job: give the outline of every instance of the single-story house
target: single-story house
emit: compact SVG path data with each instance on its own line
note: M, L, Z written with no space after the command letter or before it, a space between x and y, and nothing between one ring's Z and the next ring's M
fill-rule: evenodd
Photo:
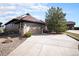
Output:
M6 32L12 33L11 32L13 33L17 33L21 35L23 35L27 32L32 32L32 34L40 34L46 31L44 30L47 30L47 26L45 25L46 23L41 20L37 19L29 14L28 12L26 15L24 15L14 18L5 24L5 28ZM71 21L67 21L68 30L70 30L74 29L75 22Z
M37 19L29 14L28 12L26 15L21 16L14 18L5 24L5 28L6 32L12 32L17 33L22 35L26 33L27 32L32 32L32 34L39 34L43 33L43 29L45 25L45 22L41 21L42 20Z
M74 28L75 22L71 21L67 21L67 24L68 30L73 30Z

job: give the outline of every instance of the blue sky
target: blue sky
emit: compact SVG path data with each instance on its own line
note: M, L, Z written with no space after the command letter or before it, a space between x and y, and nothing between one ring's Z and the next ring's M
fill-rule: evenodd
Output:
M19 3L13 4L15 3L10 3L4 4L6 3L2 4L4 3L0 3L0 22L6 23L7 22L13 18L17 17L18 16L25 15L23 14L29 13L33 16L39 19L44 20L45 18L45 12L47 12L47 11L51 6L55 7L59 7L63 9L63 13L64 11L66 13L66 17L67 21L72 21L76 22L76 26L79 26L79 7L78 9L79 4L75 3L77 4L72 3L74 4L70 3L69 4L67 3L28 3L22 4L24 3Z

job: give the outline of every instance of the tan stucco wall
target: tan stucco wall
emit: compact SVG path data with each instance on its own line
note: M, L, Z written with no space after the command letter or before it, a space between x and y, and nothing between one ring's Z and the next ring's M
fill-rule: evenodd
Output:
M32 34L41 34L42 32L42 27L41 29L42 25L41 24L29 23L24 22L23 33L24 34L27 32L32 32Z
M30 23L25 22L21 23L22 25L22 27L18 27L20 26L20 22L19 24L14 24L12 25L11 23L7 25L6 26L6 30L12 32L12 31L16 32L19 31L18 34L19 32L22 36L23 35L27 32L32 32L32 34L42 34L43 30L42 26L45 26L43 25L34 23Z

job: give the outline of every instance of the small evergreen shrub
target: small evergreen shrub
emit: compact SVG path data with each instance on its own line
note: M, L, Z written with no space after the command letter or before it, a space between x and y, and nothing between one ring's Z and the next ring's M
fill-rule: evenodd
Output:
M31 37L32 33L30 32L26 32L24 35L24 37L29 38L27 37Z

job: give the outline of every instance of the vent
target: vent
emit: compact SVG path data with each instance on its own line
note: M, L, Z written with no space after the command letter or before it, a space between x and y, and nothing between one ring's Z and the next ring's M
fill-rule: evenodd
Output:
M26 15L30 15L28 12Z

